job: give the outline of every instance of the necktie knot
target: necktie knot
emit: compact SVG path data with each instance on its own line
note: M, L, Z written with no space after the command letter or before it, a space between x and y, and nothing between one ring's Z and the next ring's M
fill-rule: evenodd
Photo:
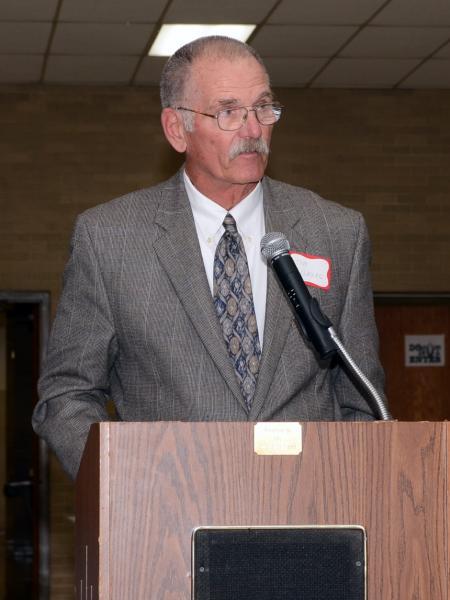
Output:
M237 232L236 222L233 216L229 213L228 212L223 221L223 226L226 232L230 234L236 234Z

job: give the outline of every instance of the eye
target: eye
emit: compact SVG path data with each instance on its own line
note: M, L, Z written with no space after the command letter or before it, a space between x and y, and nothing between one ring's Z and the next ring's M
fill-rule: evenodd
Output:
M235 113L236 115L236 108L230 108L232 107L225 109L219 112L225 117L233 116Z
M273 103L263 103L265 104L260 104L255 107L257 109L255 110L264 111L269 111L274 109L274 107Z

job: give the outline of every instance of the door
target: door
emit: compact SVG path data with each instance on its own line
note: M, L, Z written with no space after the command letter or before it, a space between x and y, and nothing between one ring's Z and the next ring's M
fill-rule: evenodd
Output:
M37 598L37 588L36 573L32 570L37 568L37 556L35 556L35 540L38 528L36 518L38 513L33 492L33 475L36 470L34 459L37 453L33 451L34 439L30 431L31 414L36 400L36 388L39 362L38 355L38 313L36 305L28 304L11 304L6 309L6 456L6 482L4 487L6 510L6 598Z
M3 435L1 441L2 480L0 489L2 493L1 514L2 531L1 548L2 567L0 571L0 599L17 599L44 600L48 598L48 483L47 450L31 429L31 415L37 399L37 383L40 363L48 325L48 293L0 292L0 357L2 364L0 370L0 399L2 403L0 417Z
M387 296L380 295L375 297L375 314L380 337L380 356L386 375L386 390L391 413L395 419L418 421L422 420L437 421L450 419L450 379L449 356L445 357L445 346L450 341L450 297L442 296ZM407 348L405 336L423 336L425 350L431 344L425 343L427 339L435 339L428 336L438 336L443 342L443 346L440 350L440 360L433 362L430 354L407 367L405 364L408 352L416 351L414 343Z

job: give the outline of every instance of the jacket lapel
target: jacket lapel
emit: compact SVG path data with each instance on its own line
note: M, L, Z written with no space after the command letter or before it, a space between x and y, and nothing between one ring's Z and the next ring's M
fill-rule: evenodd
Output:
M217 367L236 399L246 408L233 367L228 355L219 322L215 313L210 290L205 271L192 213L184 185L181 171L169 181L163 191L155 222L160 226L161 232L154 244L155 251L175 290L192 324Z
M261 412L272 382L289 332L294 322L294 317L289 303L285 297L272 269L269 265L268 270L267 287L266 314L264 332L263 350L255 395L252 405L250 415L250 420L256 420ZM301 234L293 228L299 220L299 209L298 205L293 209L286 208L286 203L280 204L277 198L272 195L269 178L263 178L264 191L265 225L266 232L279 231L285 233L292 245L298 248L305 248L305 242Z

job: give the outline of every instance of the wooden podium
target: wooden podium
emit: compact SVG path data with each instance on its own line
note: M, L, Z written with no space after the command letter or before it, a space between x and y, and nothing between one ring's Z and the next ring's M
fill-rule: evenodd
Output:
M368 600L449 600L450 542L450 424L445 422L301 423L303 452L293 456L261 456L254 452L254 423L200 423L159 422L155 423L101 423L92 427L76 485L76 574L77 600L189 600L191 596L191 534L197 526L258 525L355 524L364 526L367 532Z

